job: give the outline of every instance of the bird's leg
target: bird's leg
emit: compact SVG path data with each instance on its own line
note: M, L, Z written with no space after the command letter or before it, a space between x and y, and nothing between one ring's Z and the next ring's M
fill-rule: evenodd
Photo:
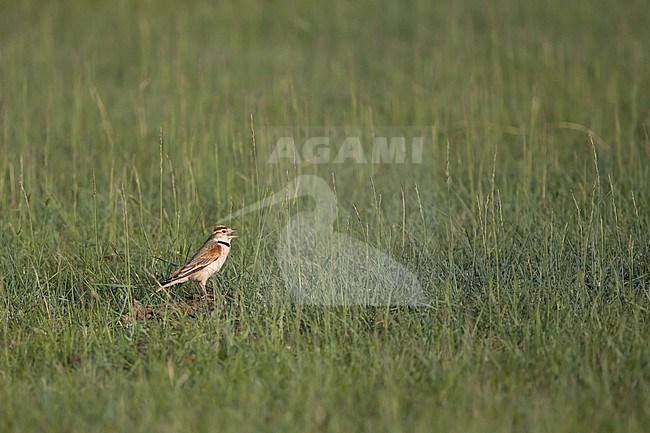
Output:
M205 298L208 299L208 293L207 291L205 282L200 282L203 293Z

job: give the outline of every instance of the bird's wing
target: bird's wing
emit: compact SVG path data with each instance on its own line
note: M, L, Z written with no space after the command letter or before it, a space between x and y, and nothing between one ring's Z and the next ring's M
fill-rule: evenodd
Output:
M222 246L218 243L208 239L192 258L184 265L174 272L166 283L178 279L183 278L195 272L204 268L215 261L221 256L222 250Z

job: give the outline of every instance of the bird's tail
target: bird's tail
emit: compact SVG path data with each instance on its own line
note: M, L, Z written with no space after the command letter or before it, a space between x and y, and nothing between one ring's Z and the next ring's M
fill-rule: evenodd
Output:
M158 288L157 291L160 291L166 288L170 287L174 285L182 282L183 278L175 277L160 282L157 280L155 280L157 284Z
M152 295L161 291L164 291L166 296L170 297L169 293L167 292L166 288L178 283L177 278L172 278L165 280L161 282L153 275L149 273L150 277L154 280L157 286L157 289Z

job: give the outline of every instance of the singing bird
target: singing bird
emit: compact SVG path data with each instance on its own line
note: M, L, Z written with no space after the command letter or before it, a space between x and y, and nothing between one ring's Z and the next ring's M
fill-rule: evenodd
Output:
M293 215L278 236L275 259L289 293L294 300L304 304L319 305L426 305L428 300L415 275L392 257L388 251L375 248L366 243L334 230L337 213L337 197L327 183L320 176L302 175L297 177L283 189L269 197L234 213L231 218L242 216L266 207L301 197L311 197L314 202L313 210L304 210Z
M188 262L177 270L165 281L160 284L158 291L171 286L189 281L196 281L200 283L204 296L207 298L206 282L211 276L220 270L229 254L231 247L231 239L237 237L232 234L238 230L221 225L214 228L210 236L201 247Z

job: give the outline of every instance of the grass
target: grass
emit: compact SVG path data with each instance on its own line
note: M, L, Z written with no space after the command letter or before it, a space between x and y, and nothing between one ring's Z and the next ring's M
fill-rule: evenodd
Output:
M491 3L467 1L435 5L424 2L388 2L380 9L367 1L304 5L247 1L233 5L120 2L112 4L9 2L0 15L0 180L0 431L554 431L647 431L650 424L650 175L648 39L645 2L540 2L532 4L504 0ZM318 174L332 186L340 205L335 230L387 252L417 275L432 304L428 307L301 307L282 296L283 282L274 261L277 233L297 211L314 208L309 199L292 200L230 222L219 219L278 190L299 174ZM279 125L294 131L368 135L374 130L423 131L428 137L421 164L266 164ZM133 320L134 299L151 306L168 302L152 296L153 276L163 277L190 255L216 223L236 224L241 234L226 265L210 286L228 302L190 314L171 308L154 320ZM201 289L188 283L173 290L177 302Z

